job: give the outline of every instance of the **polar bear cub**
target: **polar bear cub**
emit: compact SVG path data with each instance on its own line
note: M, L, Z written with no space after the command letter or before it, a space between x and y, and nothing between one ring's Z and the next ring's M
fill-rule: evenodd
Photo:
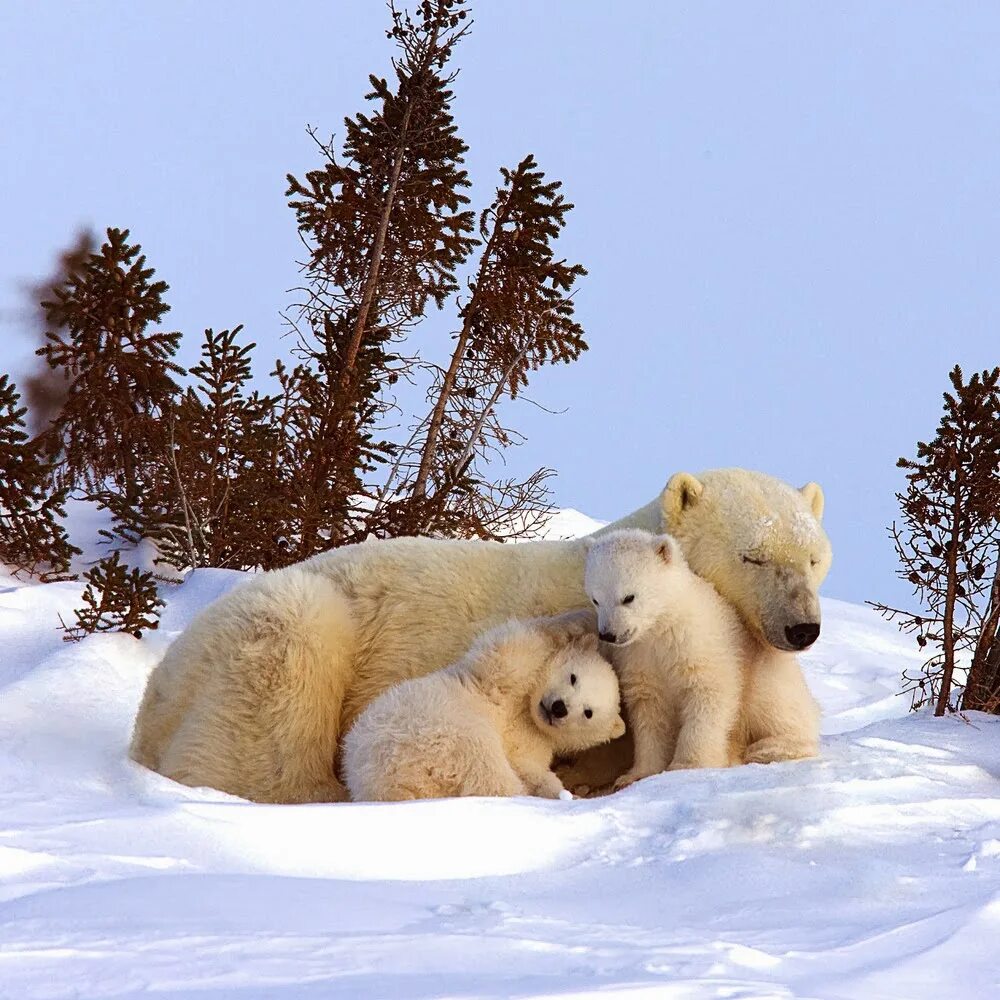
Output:
M551 768L554 755L579 752L622 735L626 729L620 714L618 680L611 665L600 655L591 612L573 612L549 618L507 622L482 635L461 660L430 675L404 681L385 692L365 709L345 738L342 757L345 783L355 801L385 801L460 796L507 796L527 794L556 798L569 796Z
M818 712L792 654L775 650L757 641L731 607L709 583L690 571L677 543L670 535L653 535L641 530L621 530L599 538L589 548L585 571L585 589L598 610L600 638L611 644L634 741L633 766L615 782L618 788L667 769L722 767L744 762L795 758L815 755Z

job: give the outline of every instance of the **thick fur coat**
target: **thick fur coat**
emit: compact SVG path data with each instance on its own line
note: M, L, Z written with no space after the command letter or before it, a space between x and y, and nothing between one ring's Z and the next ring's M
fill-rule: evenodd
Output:
M504 624L486 633L459 662L431 674L401 682L378 697L361 713L343 742L343 773L351 799L384 801L476 795L490 796L533 795L555 798L566 791L550 767L555 753L576 753L622 735L626 729L619 713L619 686L612 665L600 655L591 614L572 613L552 618Z
M368 542L327 552L297 565L253 577L205 609L172 645L151 675L136 720L130 753L137 762L188 785L207 785L265 803L344 800L347 794L336 773L338 744L355 719L372 700L397 682L427 674L457 660L481 633L505 621L551 615L587 605L583 584L585 544L581 539L517 544L407 538ZM630 526L673 533L693 570L714 585L764 643L789 649L787 629L807 620L819 627L817 588L829 565L829 546L818 520L822 512L822 492L812 483L800 491L765 475L737 469L674 476L657 499L609 528ZM614 752L582 754L578 771L594 784L615 778L629 767L628 744L616 740ZM742 562L748 552L760 555L760 566Z

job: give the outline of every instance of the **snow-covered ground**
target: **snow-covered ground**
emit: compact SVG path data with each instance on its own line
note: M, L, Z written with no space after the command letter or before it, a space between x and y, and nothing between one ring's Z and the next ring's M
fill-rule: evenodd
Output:
M995 996L1000 990L1000 719L912 716L896 693L902 666L919 661L909 644L866 608L826 600L823 637L804 664L826 714L821 758L813 762L661 775L608 798L585 801L459 800L393 805L260 806L210 790L189 790L139 768L125 758L131 721L147 675L168 642L198 610L240 578L235 572L199 571L168 593L162 628L142 641L114 634L66 645L52 626L72 613L81 585L23 586L0 576L0 996L14 1000L57 997L286 998L438 997L783 998L906 1000ZM556 533L575 534L595 523L566 511Z

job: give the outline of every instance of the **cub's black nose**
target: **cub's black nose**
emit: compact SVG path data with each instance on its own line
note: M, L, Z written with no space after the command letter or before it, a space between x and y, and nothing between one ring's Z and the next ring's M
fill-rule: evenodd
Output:
M600 640L605 642L612 643L612 644L617 642L617 636L614 632L601 632L599 635Z
M814 643L820 634L820 623L800 623L785 628L785 633L789 643L795 648L801 650L806 649Z
M563 718L569 713L563 700L559 699L552 703L550 707L550 711L553 716L557 718Z

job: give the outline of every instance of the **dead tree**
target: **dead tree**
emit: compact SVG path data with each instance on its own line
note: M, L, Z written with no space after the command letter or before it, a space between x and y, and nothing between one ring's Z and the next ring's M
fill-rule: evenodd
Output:
M974 374L967 384L958 365L950 374L953 391L944 394L944 412L933 440L918 443L916 460L901 458L897 465L906 470L907 488L898 495L902 525L893 525L890 530L901 564L898 575L913 586L919 611L904 610L877 603L875 609L915 636L919 648L934 651L917 674L904 673L904 690L911 694L914 709L933 703L936 716L959 707L979 707L990 698L990 667L996 660L997 595L997 547L1000 542L1000 513L997 502L1000 461L1000 368ZM961 684L960 659L973 655L967 684Z

